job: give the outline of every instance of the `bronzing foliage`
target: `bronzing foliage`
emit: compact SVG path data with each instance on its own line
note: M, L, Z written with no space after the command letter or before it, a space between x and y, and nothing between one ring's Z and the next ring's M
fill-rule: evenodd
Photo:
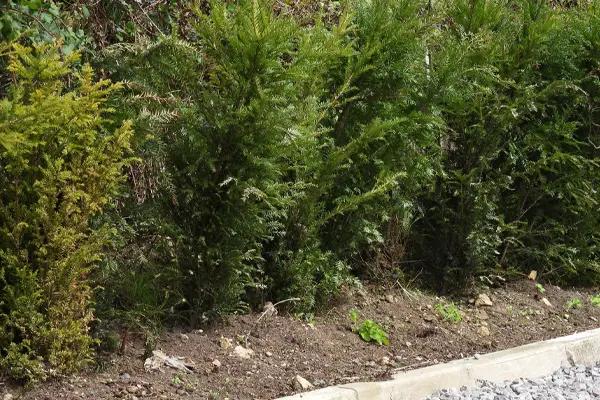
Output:
M539 0L422 0L278 1L271 0L139 2L12 2L5 8L3 36L21 44L0 50L2 110L0 122L0 209L1 323L6 333L0 341L3 370L20 379L40 378L49 367L63 372L81 367L91 356L92 302L101 316L95 335L119 328L141 330L151 339L162 323L175 320L196 325L228 313L244 312L267 301L285 300L291 311L308 318L347 285L359 284L359 276L390 285L412 274L439 290L461 290L479 276L521 274L535 268L542 279L588 285L600 282L600 120L600 3L592 1L571 5ZM82 48L102 75L122 84L95 83L90 67L78 68L74 47ZM56 34L67 40L51 46L37 43L54 41ZM136 159L125 156L130 143Z
M105 81L94 82L91 68L74 69L78 56L61 57L56 47L41 45L30 48L15 45L10 52L9 73L14 77L7 96L0 101L0 188L0 317L0 366L15 379L32 380L44 377L50 369L60 373L74 371L89 362L92 356L89 325L93 318L91 307L92 293L88 277L91 269L101 258L102 249L111 231L106 227L93 225L93 218L109 203L121 180L124 154L128 150L131 131L128 123L116 129L110 127L105 119L107 96L118 87Z

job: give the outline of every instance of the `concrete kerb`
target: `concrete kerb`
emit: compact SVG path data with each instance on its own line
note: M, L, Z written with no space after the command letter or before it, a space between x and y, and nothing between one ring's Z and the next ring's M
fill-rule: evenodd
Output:
M510 349L423 368L394 374L392 380L380 382L368 382L340 385L281 398L278 400L420 400L437 391L445 388L470 387L475 386L479 380L498 382L520 378L536 378L551 374L561 367L576 364L590 366L600 362L600 328L571 335L526 345Z

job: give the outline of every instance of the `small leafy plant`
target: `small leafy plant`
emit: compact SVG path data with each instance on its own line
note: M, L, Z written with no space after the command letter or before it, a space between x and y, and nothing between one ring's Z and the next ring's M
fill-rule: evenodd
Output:
M445 304L439 303L434 306L436 310L444 320L453 323L459 323L462 319L462 314L458 308L454 303L449 303Z
M389 338L387 332L378 324L372 320L365 320L361 325L358 331L359 334L362 339L367 342L375 342L380 345L389 345Z
M596 295L594 295L590 297L590 303L595 307L600 307L600 294Z
M350 318L353 324L352 331L358 333L361 338L366 342L374 342L380 345L389 345L389 337L386 331L377 323L369 319L365 320L359 325L358 321L359 317L358 310L354 309L350 311Z
M538 283L536 283L535 287L537 291L541 294L544 294L546 290L543 286L542 284Z
M577 309L582 307L582 301L578 298L573 298L566 303L566 308L569 309Z

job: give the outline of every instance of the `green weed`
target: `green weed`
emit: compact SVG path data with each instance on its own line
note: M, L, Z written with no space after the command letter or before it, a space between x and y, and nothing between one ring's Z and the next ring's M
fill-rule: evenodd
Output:
M565 306L566 309L577 309L582 307L583 306L582 301L578 298L573 298L568 301Z
M375 322L371 320L365 320L361 325L358 330L360 336L364 341L369 342L375 342L380 345L389 345L389 337L387 333L380 325Z
M366 342L372 342L376 343L380 345L389 345L389 337L387 332L377 323L372 320L368 319L359 324L359 315L357 310L354 309L350 311L350 318L352 322L352 330L359 334L360 337Z
M457 306L453 303L439 303L435 305L435 309L444 320L453 323L458 323L462 321L462 314Z
M535 286L536 290L541 294L543 294L547 291L546 290L543 286L542 284L538 283L537 282Z

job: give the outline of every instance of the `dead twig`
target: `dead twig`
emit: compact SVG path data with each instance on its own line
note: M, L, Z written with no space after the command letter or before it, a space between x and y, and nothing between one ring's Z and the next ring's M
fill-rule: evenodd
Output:
M289 298L280 301L274 304L270 302L265 303L264 308L263 306L263 311L259 317L246 334L244 338L245 342L245 347L248 347L248 339L260 322L265 316L269 317L277 315L277 311L276 306L287 302L294 301L300 301L300 298Z

